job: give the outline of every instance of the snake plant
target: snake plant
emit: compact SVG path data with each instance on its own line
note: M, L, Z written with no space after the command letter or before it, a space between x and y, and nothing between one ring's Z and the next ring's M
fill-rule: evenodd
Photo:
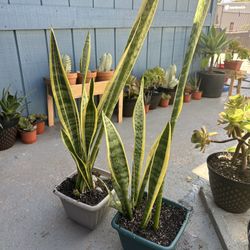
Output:
M165 126L161 133L157 138L151 149L146 162L146 166L143 172L143 166L145 146L145 133L146 129L143 97L144 79L142 81L139 96L136 103L133 115L134 141L134 147L132 173L131 175L124 147L121 138L115 127L104 112L102 116L105 129L108 162L112 177L112 183L118 197L112 201L112 205L126 217L133 220L133 213L137 207L141 204L145 191L146 186L148 186L147 190L146 203L144 210L144 214L141 223L141 228L144 229L147 227L150 220L152 217L154 230L157 230L159 226L159 221L162 202L163 186L169 160L172 137L176 123L181 112L183 103L183 95L190 67L195 50L207 13L210 4L210 0L199 0L192 29L189 43L185 57L177 88L171 119ZM155 207L154 214L152 214L153 207ZM130 185L131 187L131 192L129 195Z
M102 97L98 107L96 107L93 98L94 84L93 80L91 81L89 95L87 95L85 88L85 82L90 60L90 35L87 36L83 50L80 66L80 70L83 75L83 85L80 111L78 110L75 100L73 97L57 44L53 30L51 30L50 49L50 59L49 57L50 71L51 87L58 113L60 121L62 125L61 135L64 142L76 164L77 168L77 178L74 193L79 194L86 190L92 189L96 186L93 182L92 171L98 152L100 143L104 130L102 122L102 111L106 116L110 118L113 112L115 106L135 63L153 19L158 5L158 0L143 0L137 16L128 38L126 46L112 78Z

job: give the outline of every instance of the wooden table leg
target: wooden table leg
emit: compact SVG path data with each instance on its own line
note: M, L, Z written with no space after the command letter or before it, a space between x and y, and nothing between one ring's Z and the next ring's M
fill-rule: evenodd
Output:
M123 113L123 91L122 91L119 97L118 104L118 120L117 118L118 122L118 123L122 123Z
M238 94L240 94L241 90L241 86L242 80L240 77L238 80L237 93Z
M233 87L234 87L233 84L234 86L235 77L233 76L232 75L230 85L228 93L228 96L231 96L232 95Z
M49 87L47 87L47 100L48 116L48 125L49 127L54 126L54 111L53 96L50 94Z

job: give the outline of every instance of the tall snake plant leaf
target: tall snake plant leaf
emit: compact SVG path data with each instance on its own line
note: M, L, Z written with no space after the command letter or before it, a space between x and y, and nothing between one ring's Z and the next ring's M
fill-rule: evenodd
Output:
M147 201L145 211L143 217L141 226L143 227L141 228L146 228L150 218L153 206L157 198L159 192L164 181L164 180L168 166L169 158L170 158L171 138L172 138L171 133L171 126L170 122L168 122L160 137L159 142L156 149L152 165L150 173L149 182Z
M144 98L144 79L142 79L141 83L139 96L134 109L133 119L134 139L135 137L134 146L133 161L132 174L132 184L131 197L133 209L135 205L136 205L139 193L139 189L140 175L142 168L144 159L145 147L145 142L146 126L145 119Z
M107 150L107 156L109 164L110 171L112 176L112 179L114 184L114 188L121 203L122 209L127 216L131 219L132 217L132 209L128 195L128 191L130 182L130 173L128 164L123 144L118 132L112 123L107 116L103 112L103 121L106 138Z
M82 152L80 141L79 120L79 116L77 108L76 103L72 95L69 83L67 77L66 73L63 66L60 54L55 37L53 29L51 30L50 49L50 61L49 59L50 73L51 87L53 95L58 112L59 118L64 130L66 131L69 136L69 140L70 140L76 152Z
M87 152L88 153L90 149L91 143L95 134L97 125L97 111L94 100L94 81L92 78L90 84L89 98L86 109L85 110L84 120L85 132L85 140Z
M142 47L148 31L153 20L158 4L159 0L143 0L141 9L137 18L138 21L136 21L131 31L130 36L126 48L116 69L115 74L110 83L110 87L106 88L105 92L98 107L98 116L102 111L110 118L117 102L120 94L124 87L127 79L129 76L138 57L140 51ZM101 139L103 132L103 128L102 121L99 117L98 122L98 132L96 133L95 142L96 142L92 151L92 155L94 155L98 149Z

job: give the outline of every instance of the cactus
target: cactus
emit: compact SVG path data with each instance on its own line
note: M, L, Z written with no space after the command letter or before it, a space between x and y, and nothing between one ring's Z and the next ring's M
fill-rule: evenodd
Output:
M167 70L166 69L165 77L165 81L163 85L163 87L170 89L173 89L179 82L177 78L176 80L176 73L177 69L175 64L172 65L171 64Z
M98 71L102 72L106 72L111 70L112 64L112 55L109 53L104 53L100 59L98 70Z
M67 74L71 72L71 59L69 55L65 54L66 55L62 55L62 60L63 66Z

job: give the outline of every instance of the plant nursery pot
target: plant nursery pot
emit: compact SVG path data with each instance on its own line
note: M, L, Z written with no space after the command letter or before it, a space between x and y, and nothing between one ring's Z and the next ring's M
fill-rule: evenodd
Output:
M162 99L161 97L160 106L163 107L168 107L169 105L169 99Z
M45 121L40 121L36 123L37 129L36 128L37 136L39 134L43 134L45 130Z
M243 213L247 211L250 207L250 183L242 182L233 180L220 174L216 172L214 168L214 164L212 159L216 153L210 155L207 159L207 164L209 171L209 180L214 200L217 206L229 212L234 213Z
M192 93L192 99L195 100L201 100L202 96L202 92L200 91L196 91Z
M105 72L97 71L97 77L96 75L97 81L108 81L112 79L114 72L113 70Z
M200 91L204 92L203 93L203 97L213 98L217 98L221 96L223 90L225 74L222 72L213 71L212 73L205 71L201 71L203 72L199 72L200 80L201 78Z
M225 61L224 63L224 67L225 69L229 69L239 71L242 65L243 61L241 60L234 60L230 61Z
M187 95L184 95L184 103L188 103L191 102L191 94Z
M151 98L150 103L150 105L149 109L152 110L157 108L157 106L159 106L161 99L161 97L162 93L160 92L153 92Z
M175 97L176 90L177 88L175 87L174 89L170 89L161 87L159 87L159 91L166 94L169 94L171 97L169 101L169 105L172 105L174 101Z
M122 227L117 223L119 219L122 215L118 212L113 219L111 224L114 229L118 232L122 246L124 250L174 250L180 238L183 233L188 221L190 215L190 211L181 205L167 199L163 198L163 202L167 203L173 207L181 207L185 209L187 213L186 212L186 217L180 229L175 238L169 246L163 246L150 241L140 236L135 234L128 230Z
M86 80L86 84L87 82L88 84L93 77L94 81L95 81L97 75L97 71L91 71L87 73ZM77 84L82 84L82 80L83 76L82 73L80 73L78 72Z
M15 144L17 135L17 126L13 126L13 127L2 129L4 130L0 130L0 151L5 150L10 148Z
M52 191L60 198L60 199L67 215L70 219L83 226L87 228L92 230L97 226L104 216L109 210L110 209L108 205L109 203L109 196L107 196L98 204L94 206L92 206L85 204L65 195L59 191L58 192L57 187ZM110 177L110 173L104 170L98 168L94 168L102 175L108 177ZM71 178L77 173L75 172L69 176L67 177ZM112 194L114 191L113 189Z
M147 112L148 114L149 110L150 105L148 104L146 105L144 105L145 111L146 114Z
M133 115L134 108L136 103L136 99L124 99L123 102L123 116L126 117L132 117Z
M21 141L25 144L32 144L36 142L37 138L37 134L36 129L34 130L29 132L25 131L20 131L20 133Z
M71 85L75 85L77 81L77 79L78 73L76 72L74 73L68 73L67 75L69 82Z

